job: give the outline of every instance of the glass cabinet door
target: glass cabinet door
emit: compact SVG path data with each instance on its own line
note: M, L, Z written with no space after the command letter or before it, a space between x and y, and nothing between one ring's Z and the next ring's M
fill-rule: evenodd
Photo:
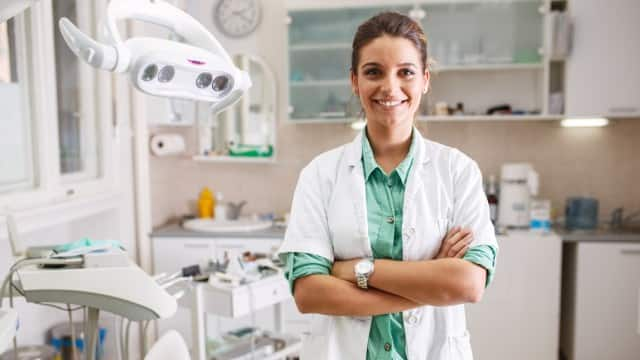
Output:
M431 103L441 100L469 103L478 112L503 101L508 101L529 111L540 111L541 105L543 60L540 50L543 46L543 15L540 9L542 0L517 0L495 1L470 0L466 1L441 1L409 2L382 7L323 8L288 11L291 21L289 28L289 81L290 119L296 121L316 120L321 121L343 121L358 117L361 112L358 100L352 96L349 79L352 40L358 26L368 18L382 11L397 11L404 14L424 14L419 20L428 37L428 49L432 72L441 74L432 77L431 91L420 110L421 115L430 114ZM521 84L518 88L532 89L523 92L515 91L508 86L513 83ZM475 98L479 90L490 94ZM491 83L499 71L500 80ZM494 84L494 88L487 88L487 84ZM467 81L473 84L467 88Z

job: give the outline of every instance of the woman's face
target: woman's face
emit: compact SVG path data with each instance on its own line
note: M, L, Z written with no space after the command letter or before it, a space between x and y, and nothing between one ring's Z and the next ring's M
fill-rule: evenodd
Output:
M422 68L421 59L419 52L410 40L400 37L393 37L386 35L375 39L360 49L360 58L358 66L351 74L352 90L359 97L367 118L368 126L382 127L390 129L398 127L412 126L414 117L420 103L421 97L428 87L429 79L429 72Z

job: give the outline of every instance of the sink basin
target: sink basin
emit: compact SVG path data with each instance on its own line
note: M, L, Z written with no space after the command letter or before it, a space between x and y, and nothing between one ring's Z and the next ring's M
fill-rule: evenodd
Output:
M263 230L270 228L272 225L272 221L259 220L251 218L241 218L237 220L225 220L203 219L194 219L183 222L183 227L188 230L201 232L220 233L236 233L249 232Z

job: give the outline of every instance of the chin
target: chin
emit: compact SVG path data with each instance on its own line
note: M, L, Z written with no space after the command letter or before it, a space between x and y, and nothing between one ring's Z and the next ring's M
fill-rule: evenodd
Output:
M376 114L376 116L367 122L374 123L379 126L386 128L395 128L412 125L414 119L408 114L403 114Z

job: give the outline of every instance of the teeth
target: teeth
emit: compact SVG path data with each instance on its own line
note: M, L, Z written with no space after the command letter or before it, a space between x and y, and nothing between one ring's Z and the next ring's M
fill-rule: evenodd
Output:
M377 102L382 105L387 107L391 107L396 106L402 103L404 101L382 101L378 100Z

